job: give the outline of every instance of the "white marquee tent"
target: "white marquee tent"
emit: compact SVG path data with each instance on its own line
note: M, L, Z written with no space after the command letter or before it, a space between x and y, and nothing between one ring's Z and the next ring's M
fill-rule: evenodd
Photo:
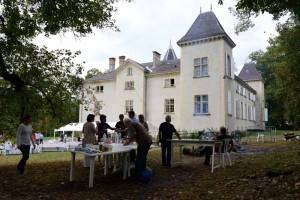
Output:
M82 132L83 127L84 123L70 123L57 129L54 129L54 138L55 140L56 133L59 132L63 132L63 134L66 132L72 132L72 141L74 140L74 136L75 132ZM107 122L111 127L115 127L116 122ZM94 122L95 126L96 128L96 122Z

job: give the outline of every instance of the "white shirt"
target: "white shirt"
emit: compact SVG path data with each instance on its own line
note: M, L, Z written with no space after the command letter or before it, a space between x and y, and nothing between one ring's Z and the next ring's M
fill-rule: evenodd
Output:
M32 132L32 126L30 125L26 125L22 123L22 124L19 125L17 132L17 144L18 146L23 145L30 145Z

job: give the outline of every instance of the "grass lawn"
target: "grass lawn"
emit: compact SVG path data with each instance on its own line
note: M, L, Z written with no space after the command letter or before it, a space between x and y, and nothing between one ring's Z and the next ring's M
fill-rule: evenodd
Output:
M27 170L24 176L17 176L15 168L20 156L0 156L0 199L106 199L231 199L300 199L300 143L294 142L279 142L277 143L252 144L245 147L248 149L261 149L266 153L261 153L253 155L235 155L235 161L233 166L222 169L217 169L214 174L211 174L208 168L202 165L204 158L197 158L188 156L184 156L185 163L174 166L172 169L167 169L160 166L160 151L157 149L150 152L148 165L152 168L154 175L150 183L144 184L135 181L133 178L123 181L120 174L114 174L104 177L102 168L97 161L96 171L93 189L88 189L88 170L82 167L82 157L78 156L76 166L76 181L72 183L68 183L70 153L66 152L52 153L45 153L32 155L29 160Z

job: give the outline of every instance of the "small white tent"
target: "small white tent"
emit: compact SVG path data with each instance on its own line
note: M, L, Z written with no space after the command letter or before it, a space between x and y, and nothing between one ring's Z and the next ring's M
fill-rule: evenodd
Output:
M74 136L75 132L82 132L83 127L84 123L70 123L57 129L54 129L54 138L55 140L56 133L59 132L64 132L62 133L68 132L72 132L72 141L74 140ZM116 122L107 122L111 127L115 127ZM95 126L96 128L96 122L94 122Z

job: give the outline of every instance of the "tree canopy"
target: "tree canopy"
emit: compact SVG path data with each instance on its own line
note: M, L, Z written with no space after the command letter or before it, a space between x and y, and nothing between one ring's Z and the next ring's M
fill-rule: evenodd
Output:
M300 86L299 82L300 78L300 26L290 19L288 22L278 27L279 36L270 39L268 48L265 52L261 51L254 52L249 56L251 60L257 63L257 68L261 71L265 83L266 93L266 102L270 112L269 119L271 124L283 128L289 126L296 129L300 127Z
M101 74L101 71L100 70L96 68L91 68L93 69L88 70L86 76L85 77L86 79L91 78L99 74Z
M239 20L239 21L235 28L237 33L245 31L254 26L254 24L251 20L251 17L256 16L257 16L261 13L265 13L266 12L272 15L274 19L278 19L282 16L289 14L295 17L299 24L300 18L300 1L298 0L258 0L252 1L254 0L238 0L235 6L235 8L230 8L230 10ZM219 4L224 4L222 3L226 0L219 0Z
M115 21L112 16L116 9L114 5L115 0L18 0L0 0L0 107L1 112L0 121L0 130L9 130L15 126L20 116L26 113L32 114L36 118L43 120L55 119L61 123L65 123L77 119L78 99L83 79L79 76L82 72L82 64L77 64L73 60L81 52L72 52L68 50L50 50L45 47L41 47L34 44L34 40L37 36L42 34L48 36L66 32L73 32L75 37L84 36L87 34L92 33L94 28L110 28L118 30L115 25Z

